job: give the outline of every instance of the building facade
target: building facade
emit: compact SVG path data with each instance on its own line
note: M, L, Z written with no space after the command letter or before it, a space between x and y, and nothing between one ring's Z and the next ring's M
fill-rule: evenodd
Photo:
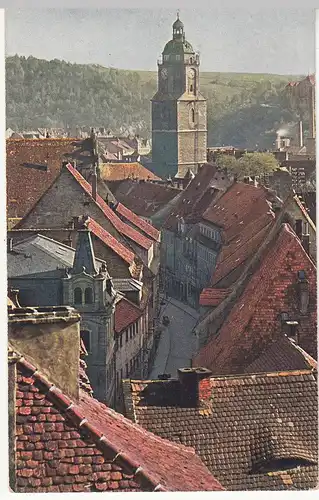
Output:
M206 100L201 94L199 88L199 55L195 53L192 46L185 38L184 26L178 17L173 26L173 38L166 44L162 54L162 58L158 61L158 90L152 100L152 159L154 171L160 176L183 177L190 170L196 173L199 165L206 162L207 155L206 151L207 145L207 107Z

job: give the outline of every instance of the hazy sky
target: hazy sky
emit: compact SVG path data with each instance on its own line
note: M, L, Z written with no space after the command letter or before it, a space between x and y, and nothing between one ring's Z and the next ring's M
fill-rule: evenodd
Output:
M93 63L127 69L155 70L157 58L172 35L172 24L176 17L176 10L164 9L95 9L68 9L6 10L6 53L49 59L55 58L78 63ZM201 71L256 72L286 74L303 74L315 71L314 54L315 12L310 9L258 9L254 10L236 9L221 10L212 7L199 10L181 9L180 16L185 26L186 37L201 54Z

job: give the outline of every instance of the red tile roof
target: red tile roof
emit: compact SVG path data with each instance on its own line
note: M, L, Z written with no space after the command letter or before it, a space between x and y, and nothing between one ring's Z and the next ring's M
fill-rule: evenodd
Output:
M116 333L119 333L126 329L127 327L138 320L142 315L144 311L124 297L120 301L116 303L115 309L114 322L114 326Z
M147 236L153 239L158 242L160 239L160 232L153 226L146 221L142 219L135 214L121 203L118 203L116 207L116 212L123 217L133 224L139 229L143 231Z
M100 165L101 178L105 181L110 181L121 180L130 178L156 180L160 180L160 178L141 164L137 162L128 162L126 163L105 163Z
M117 230L123 235L127 237L133 241L140 246L148 250L152 246L152 242L147 238L139 232L121 220L112 209L101 197L102 196L97 195L96 204L102 211L106 217ZM74 178L84 190L88 194L92 197L92 187L83 177L78 170L74 168L70 163L66 167L71 174Z
M236 181L223 195L216 203L212 203L204 213L203 218L212 223L222 227L224 231L224 240L227 242L237 234L240 234L243 228L260 217L264 215L271 210L270 200L269 202L270 194L264 187L257 187Z
M272 342L270 342L251 364L244 369L245 374L246 373L271 372L280 371L311 369L317 370L317 362L308 354L285 335L281 335Z
M54 181L58 175L61 169L62 162L66 160L66 155L74 151L77 147L74 139L6 139L6 170L7 192L7 209L9 218L22 218L33 207L48 188ZM36 165L46 168L46 170L42 170L25 166L23 164Z
M85 224L90 231L106 245L130 265L134 263L135 254L123 245L107 231L98 224L95 220L90 217L89 216Z
M227 289L208 288L204 288L206 289L203 289L200 295L199 304L201 306L216 306L220 304L229 294L231 290Z
M213 273L212 284L214 286L225 278L239 266L250 259L260 246L269 232L274 222L274 214L270 213L265 213L242 228L241 232L235 236L228 242L224 244L221 251L218 256L216 267Z
M16 491L21 492L64 492L113 491L178 491L219 490L223 489L192 449L171 443L152 434L99 402L80 390L79 401L73 401L43 376L40 371L23 357L15 353L15 359L10 359L17 364L16 391L15 461Z
M195 357L193 365L202 366L210 369L215 373L241 373L256 357L256 351L260 352L266 345L276 337L282 328L280 318L281 312L286 312L294 319L298 319L299 323L298 329L299 345L315 358L317 352L316 325L316 270L311 260L304 250L298 238L288 225L284 224L281 229L279 234L268 250L260 266L254 273L242 294L236 301L218 331L199 352ZM297 275L299 270L304 270L309 283L309 309L307 315L301 315L298 294L295 290L298 279Z
M116 198L119 201L129 208L135 213L141 216L150 217L156 213L173 199L177 195L181 192L179 189L166 185L149 182L138 182L130 180L124 180L118 184L113 182L108 184Z

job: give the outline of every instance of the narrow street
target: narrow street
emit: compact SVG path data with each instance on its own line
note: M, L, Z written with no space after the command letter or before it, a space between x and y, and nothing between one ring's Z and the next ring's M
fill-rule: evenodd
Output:
M168 316L170 322L168 326L163 326L163 330L150 376L151 379L157 379L159 374L167 373L173 377L177 377L177 368L189 367L191 363L191 359L196 345L194 336L192 331L197 321L199 315L195 310L184 304L170 297L163 299L166 303L161 307L160 318L161 325L163 316Z

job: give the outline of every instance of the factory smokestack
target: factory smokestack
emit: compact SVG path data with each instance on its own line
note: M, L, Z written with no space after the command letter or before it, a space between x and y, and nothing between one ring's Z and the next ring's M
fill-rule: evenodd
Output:
M300 120L298 123L298 137L299 147L302 148L303 146L303 122Z
M281 135L280 137L280 133L278 130L276 138L276 149L279 150L280 150L282 146Z

